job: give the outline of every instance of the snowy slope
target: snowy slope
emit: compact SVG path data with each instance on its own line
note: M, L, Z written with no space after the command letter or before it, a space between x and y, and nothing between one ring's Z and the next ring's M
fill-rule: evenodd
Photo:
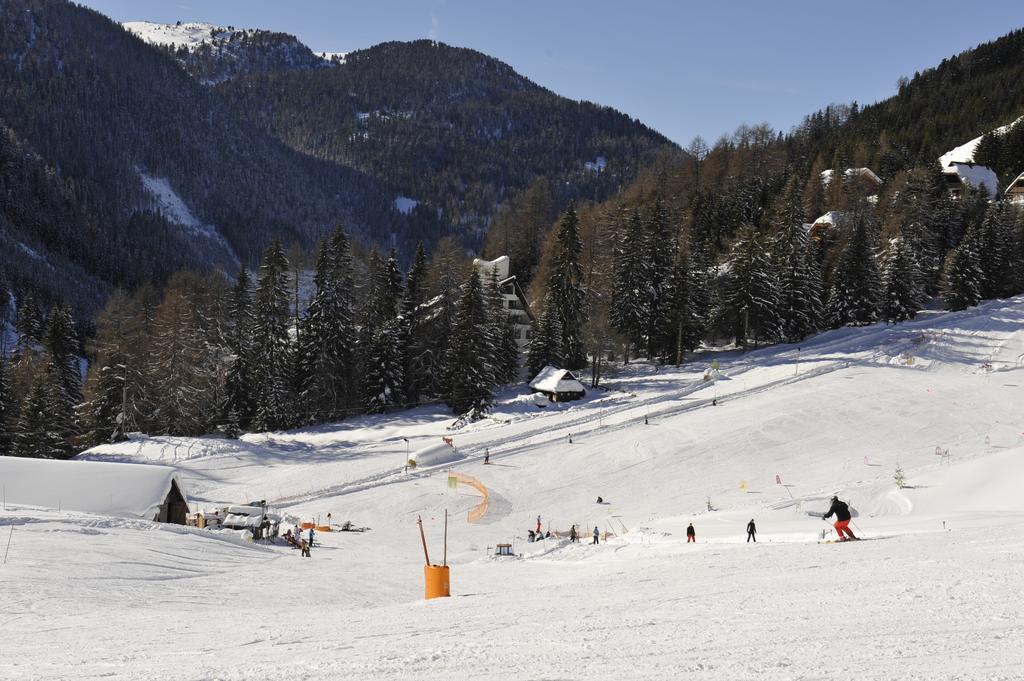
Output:
M159 210L166 219L184 228L186 232L195 237L209 241L211 246L220 252L228 254L231 259L237 263L238 259L232 248L213 225L206 224L195 216L181 197L175 192L167 178L154 176L138 170L143 186L153 199L154 207Z
M194 49L204 42L208 42L215 38L235 33L208 23L196 22L188 22L173 24L166 24L144 21L122 22L124 28L148 43L158 45L170 45L176 48L184 46L189 49Z
M707 354L678 369L633 364L579 402L538 407L524 390L505 392L492 419L451 431L452 417L431 406L389 417L363 417L330 427L245 436L242 440L142 438L89 451L87 459L162 461L175 467L197 506L262 497L295 518L347 520L372 529L364 533L324 533L310 560L283 546L241 547L215 533L187 532L95 517L7 508L0 521L15 525L9 564L0 569L0 589L13 595L0 620L8 631L0 668L2 678L264 678L473 679L490 669L515 678L728 679L1014 679L1023 665L1024 603L1019 594L1024 580L1024 506L1019 491L1024 483L1024 296L959 313L929 314L911 323L827 332L796 346ZM451 512L448 553L454 598L423 603L417 516L423 516L433 559L438 560L444 510ZM850 545L818 545L829 495L839 492L855 509L854 530L872 540ZM555 532L598 527L612 535L600 545L523 541L538 515ZM406 454L436 444L451 436L463 460L403 473ZM484 500L478 488L447 485L448 468L479 480L488 492L488 507L479 523L466 518ZM487 547L510 540L523 559L492 560ZM744 544L744 526L753 516L760 529L758 545ZM908 487L898 490L892 479L897 463L906 471ZM686 545L682 530L693 521L699 543Z

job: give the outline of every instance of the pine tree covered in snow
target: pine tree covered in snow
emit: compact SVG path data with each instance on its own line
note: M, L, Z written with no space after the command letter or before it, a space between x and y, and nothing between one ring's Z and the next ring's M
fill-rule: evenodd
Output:
M448 371L446 403L458 414L470 412L477 417L489 408L493 396L492 389L495 368L488 363L487 312L479 274L474 268L459 300L447 360Z
M942 295L947 309L957 311L976 305L982 300L982 289L984 285L984 274L980 262L980 249L979 226L971 224L959 245L952 251L947 259L944 274L944 282Z
M280 242L275 242L266 252L261 266L253 311L253 392L255 401L254 428L259 431L269 430L287 426L290 421L290 398L287 381L290 344L289 331L290 308L286 282L289 266Z
M979 232L979 262L983 277L981 289L982 298L987 299L1007 296L1013 292L1012 267L1014 240L1012 225L1003 202L994 202L987 207Z
M315 290L303 321L303 332L299 343L300 402L311 417L321 420L340 419L356 399L351 388L354 371L356 336L353 313L353 274L350 242L347 233L339 226L330 238L320 245L314 277Z
M519 352L514 336L514 327L509 314L505 307L505 301L501 292L496 268L492 268L485 278L484 285L484 297L487 320L487 348L488 362L493 368L492 385L499 386L512 382L516 378Z
M224 419L232 431L243 430L249 427L255 414L253 375L253 308L251 287L253 282L243 261L240 267L235 284L232 289L228 306L228 322L227 343L231 356L226 378L226 401Z
M531 378L535 376L548 365L559 367L564 366L564 359L561 342L562 334L557 312L550 304L550 299L546 299L543 309L533 322L527 358L527 367Z
M578 369L586 365L587 359L583 339L583 327L585 319L585 292L583 284L583 270L580 263L581 244L578 217L574 206L570 205L562 218L556 234L557 244L547 287L549 302L557 316L562 335L561 354L564 358L565 368Z
M40 458L63 459L73 455L72 440L75 430L72 410L51 357L43 356L40 369L35 375L21 409L14 442L13 452L15 456Z
M645 264L642 249L644 242L644 226L639 211L634 211L628 223L627 228L616 249L615 266L615 276L610 313L610 320L613 327L626 338L625 360L629 361L630 351L629 344L636 348L640 348L643 332L646 327L646 303L643 294Z
M72 407L81 401L82 393L81 373L79 365L78 337L75 323L67 306L59 303L51 311L43 339L43 343L53 364L58 383L67 401Z
M149 367L155 398L154 420L160 432L199 435L205 433L222 410L220 384L221 356L212 346L215 341L206 296L207 281L189 272L179 272L172 276L163 300L157 309L154 321L151 360Z
M773 264L779 284L779 307L783 338L790 342L797 342L816 330L819 326L822 314L822 306L820 297L821 279L817 264L811 254L808 243L808 236L803 224L803 193L795 176L786 187L778 217L778 231L773 246Z
M774 274L769 254L765 250L761 239L752 227L745 227L739 234L733 246L728 263L729 267L728 279L725 288L723 304L725 316L735 334L736 342L746 348L749 341L770 343L778 339L781 332L781 324L778 310L779 286Z
M835 328L847 325L860 325L872 323L878 319L881 291L880 273L873 246L877 229L865 208L854 210L851 218L850 235L835 270L826 314L829 326Z
M10 454L13 445L14 397L9 375L9 361L0 352L0 456Z
M405 290L401 305L401 328L403 356L404 392L407 402L417 404L425 394L429 393L431 384L430 369L430 326L426 324L424 305L427 295L427 264L423 244L419 242L412 265L406 277Z
M914 252L909 242L900 234L891 240L888 248L884 255L882 271L882 298L881 317L888 322L897 322L913 319L925 300L925 296L922 285L923 277Z
M148 356L144 354L148 341L144 327L145 321L139 300L117 290L110 298L96 320L96 335L91 347L94 358L91 374L86 386L87 398L82 410L83 424L86 429L83 440L90 446L106 442L115 442L125 439L128 433L139 429L144 422L143 410L147 386L144 376Z
M676 262L667 289L666 301L667 312L663 348L667 356L672 357L676 366L680 365L685 354L694 350L699 346L703 330L703 322L696 312L694 304L693 283L690 254L682 252L677 254Z
M644 337L647 344L647 355L653 357L658 354L655 347L659 338L663 337L663 330L669 323L671 303L669 299L669 288L673 267L673 257L676 251L668 213L661 199L657 198L652 206L650 215L647 221L643 242L644 258L646 265L643 271L645 275L642 297L646 304Z
M403 403L404 371L403 335L398 316L398 306L402 296L402 276L393 250L387 260L379 263L373 270L372 297L365 315L366 322L361 353L363 404L370 413L381 413Z

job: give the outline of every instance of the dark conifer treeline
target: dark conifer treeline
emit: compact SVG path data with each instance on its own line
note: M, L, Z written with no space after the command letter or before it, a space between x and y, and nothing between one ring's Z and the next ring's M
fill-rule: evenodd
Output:
M495 388L517 379L519 355L510 318L493 272L484 276L441 247L429 267L421 247L407 276L402 275L393 252L385 259L373 252L368 257L368 280L361 286L348 235L340 228L319 246L311 301L303 310L294 307L287 256L277 241L266 252L254 279L243 266L232 285L221 276L179 271L171 277L161 295L146 285L130 295L116 290L98 316L88 352L92 360L84 390L80 378L78 333L67 307L54 307L44 322L32 300L22 300L17 317L20 342L0 365L0 453L61 459L91 445L124 439L128 433L198 435L219 430L232 437L249 430L273 430L343 419L360 413L384 413L430 400L443 400L458 414L477 419L488 410ZM428 281L431 268L442 275Z

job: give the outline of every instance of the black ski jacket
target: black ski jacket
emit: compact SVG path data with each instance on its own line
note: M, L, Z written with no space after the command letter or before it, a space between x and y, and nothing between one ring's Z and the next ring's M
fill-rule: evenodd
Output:
M756 533L756 527L754 522L753 521L747 524L747 532L751 534Z
M848 505L844 502L838 499L833 501L829 510L823 517L826 519L835 514L838 521L847 521L851 519L851 516Z

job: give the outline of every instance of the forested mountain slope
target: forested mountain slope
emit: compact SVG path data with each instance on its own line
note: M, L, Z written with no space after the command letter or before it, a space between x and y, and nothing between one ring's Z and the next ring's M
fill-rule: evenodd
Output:
M134 287L151 280L159 283L181 267L235 266L238 258L250 260L274 237L309 245L335 223L346 223L355 234L369 236L400 231L406 220L392 205L391 193L363 173L296 152L264 133L240 121L215 95L188 75L170 56L148 45L99 13L67 3L42 0L11 0L0 5L0 121L2 125L0 213L1 238L25 247L5 248L0 256L0 274L10 288L35 287L47 297L71 299L82 309L102 303L91 292L110 286ZM31 265L27 249L61 273L47 276L50 267Z
M542 176L556 186L555 206L563 206L569 198L605 199L631 180L663 150L677 150L667 139L626 115L611 108L562 98L516 73L509 65L473 50L422 40L386 43L348 54L331 68L248 72L218 85L215 90L242 116L269 131L291 147L318 158L346 163L396 188L402 195L418 202L424 220L436 215L445 228L453 227L469 246L479 246L495 209Z

